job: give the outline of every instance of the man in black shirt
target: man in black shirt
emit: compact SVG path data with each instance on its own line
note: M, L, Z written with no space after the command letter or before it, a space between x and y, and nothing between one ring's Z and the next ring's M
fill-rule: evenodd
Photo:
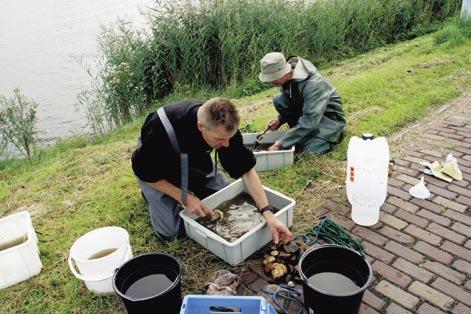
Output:
M217 155L225 170L234 178L242 177L252 197L265 218L270 229L275 243L281 240L288 242L293 237L289 229L274 216L258 176L254 168L255 160L253 153L244 147L241 134L238 129L240 121L239 115L233 103L224 98L214 98L207 101L189 100L172 103L148 115L141 130L141 146L133 153L132 166L144 196L148 201L153 228L158 238L167 239L183 232L183 228L179 214L183 204L186 211L202 216L212 214L212 209L206 207L200 200L226 186L228 182L223 173L217 171ZM215 163L211 160L210 152L215 149Z

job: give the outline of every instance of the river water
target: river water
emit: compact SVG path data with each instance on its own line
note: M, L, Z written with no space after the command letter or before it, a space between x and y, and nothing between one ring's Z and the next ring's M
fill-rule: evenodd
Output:
M37 115L38 119L37 128L40 132L41 139L46 143L51 143L59 139L81 132L85 129L86 119L84 111L77 109L77 96L81 90L86 89L90 86L90 78L78 61L81 59L83 64L92 64L98 51L97 36L102 32L102 27L111 25L121 18L131 21L139 28L145 27L146 19L144 15L155 3L151 0L37 0L0 0L0 93L11 97L14 88L19 87L23 95L34 100L39 104Z

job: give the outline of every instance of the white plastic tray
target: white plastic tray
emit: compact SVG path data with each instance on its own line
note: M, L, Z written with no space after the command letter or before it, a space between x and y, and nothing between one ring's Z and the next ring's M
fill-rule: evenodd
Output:
M237 265L273 239L271 233L265 222L258 225L253 229L248 232L234 242L229 242L205 227L195 221L198 216L182 211L180 213L184 223L186 233L188 237L194 240L213 253L231 265ZM274 215L288 227L292 225L293 217L293 209L296 201L270 188L263 187L269 202L272 206L280 210ZM243 192L248 192L243 179L238 180L203 200L204 204L211 208L214 208L223 202L233 198Z
M254 152L256 159L256 163L255 167L256 171L264 171L276 169L286 165L290 165L293 164L295 147L294 146L289 149L277 151L262 151ZM278 139L282 137L286 132L282 131L274 131L272 132L267 132L261 141L259 141L261 145L271 144L275 143ZM256 133L247 133L243 134L243 142L245 146L250 148L255 142L257 136L262 133L260 132Z
M25 241L15 246L10 247L0 251L0 289L5 288L25 280L41 272L42 264L39 257L39 250L37 244L38 240L32 224L31 217L27 211L23 211L4 217L0 219L0 243L7 243L14 240L23 238Z

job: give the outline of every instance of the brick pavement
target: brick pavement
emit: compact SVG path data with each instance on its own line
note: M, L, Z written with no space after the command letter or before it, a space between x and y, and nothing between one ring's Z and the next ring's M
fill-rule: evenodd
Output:
M364 295L360 313L450 313L471 314L471 126L471 117L466 114L446 117L434 125L427 128L422 135L415 139L412 147L403 150L399 156L394 157L396 164L394 172L388 183L388 196L381 209L380 221L372 227L363 227L355 225L351 220L346 199L335 202L331 201L313 210L320 215L328 213L331 218L344 226L353 236L362 240L366 246L368 258L373 267L375 279ZM408 192L409 188L419 180L422 167L419 161L443 161L450 151L456 157L463 174L463 180L450 183L425 175L425 182L432 196L426 200L412 198ZM247 271L242 277L246 294L260 293L259 289L267 283L251 271Z

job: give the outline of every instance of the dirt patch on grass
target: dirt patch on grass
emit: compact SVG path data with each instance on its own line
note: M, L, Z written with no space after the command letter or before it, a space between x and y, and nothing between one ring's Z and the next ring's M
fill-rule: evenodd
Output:
M419 138L423 133L424 131L433 126L439 125L446 119L453 117L453 119L459 120L460 118L465 119L470 116L471 112L470 106L471 102L471 93L463 93L462 95L452 101L441 106L428 111L423 118L416 122L405 127L388 137L391 155L394 158L401 155L405 149L411 149L420 145ZM441 143L437 143L438 146Z
M244 104L239 106L238 109L239 113L241 117L245 117L249 114L252 114L249 116L251 116L255 113L259 112L260 110L264 110L269 107L272 106L272 101L271 97L267 97L267 99L265 99L257 101L253 101L245 103Z
M430 62L426 62L420 63L420 64L416 66L423 69L431 68L429 67L434 67L443 65L447 65L451 63L451 60L449 59L438 59Z
M365 116L376 115L380 115L385 109L381 107L377 106L371 106L352 113L349 113L348 116L349 124L356 121L360 120L361 118Z

